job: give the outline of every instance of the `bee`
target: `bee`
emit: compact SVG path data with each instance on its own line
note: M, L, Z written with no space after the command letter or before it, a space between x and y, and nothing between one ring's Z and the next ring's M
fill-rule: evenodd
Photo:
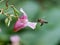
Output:
M48 22L45 20L41 18L42 19L38 19L38 22L42 24L39 26L43 26L43 24L47 24Z

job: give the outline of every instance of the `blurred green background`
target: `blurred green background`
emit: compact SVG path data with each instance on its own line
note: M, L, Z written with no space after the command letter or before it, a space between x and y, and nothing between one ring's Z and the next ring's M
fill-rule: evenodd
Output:
M9 5L14 4L15 7L19 10L21 8L23 8L26 13L27 13L29 20L33 22L34 20L34 22L39 18L43 18L48 21L48 24L44 24L42 27L38 24L36 29L34 30L30 29L32 28L27 27L23 29L18 32L13 32L13 28L14 24L16 21L15 19L12 21L10 27L7 27L4 22L5 16L1 15L0 16L0 27L2 31L1 33L0 31L0 45L9 45L10 41L10 39L9 39L11 35L19 35L21 39L21 43L23 43L20 45L60 45L60 0L9 0L8 3ZM0 8L5 8L5 4L6 0L5 0L1 3L0 4ZM8 13L12 14L13 12L13 11L10 7L8 10Z

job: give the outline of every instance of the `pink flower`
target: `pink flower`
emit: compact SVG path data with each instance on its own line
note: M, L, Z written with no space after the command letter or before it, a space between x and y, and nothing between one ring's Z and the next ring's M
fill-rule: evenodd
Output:
M18 19L14 26L14 31L16 32L22 29L22 28L26 28L24 27L28 26L33 29L37 28L36 27L36 24L38 23L33 22L29 22L27 15L23 10L21 7L20 11L22 12L22 16L18 18Z
M20 45L20 37L17 35L13 35L15 36L11 36L10 39L12 43L12 45Z
M11 42L16 42L20 41L20 40L19 36L15 35L10 37Z

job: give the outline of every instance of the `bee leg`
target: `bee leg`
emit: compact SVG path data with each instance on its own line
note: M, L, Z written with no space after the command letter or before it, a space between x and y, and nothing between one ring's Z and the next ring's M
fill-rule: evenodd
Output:
M43 26L43 24L42 22L40 26Z

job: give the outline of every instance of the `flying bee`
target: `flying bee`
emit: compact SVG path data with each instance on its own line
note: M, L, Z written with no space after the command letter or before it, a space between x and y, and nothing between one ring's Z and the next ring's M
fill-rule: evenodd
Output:
M38 19L38 22L41 23L41 27L44 23L45 24L49 23L45 20L43 19Z

